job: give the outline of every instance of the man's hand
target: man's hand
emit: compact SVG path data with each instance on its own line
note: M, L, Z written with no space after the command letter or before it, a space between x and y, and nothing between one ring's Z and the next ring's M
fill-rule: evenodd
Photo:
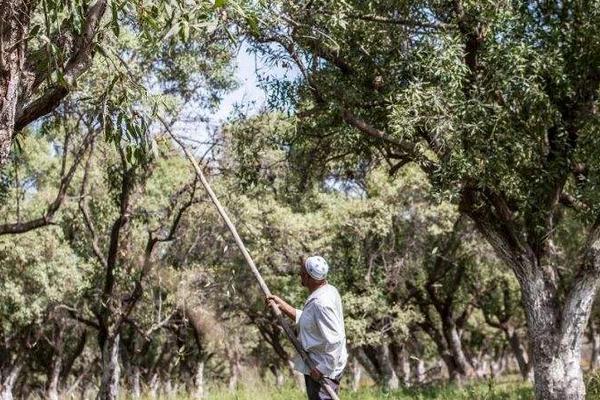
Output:
M315 367L310 370L310 375L314 380L319 381L323 378L323 374Z
M266 301L267 305L271 306L274 305L280 306L283 302L282 299L275 295L270 295L266 297Z
M268 306L277 306L281 312L291 319L292 321L296 321L296 309L279 297L275 295L268 295L265 299Z

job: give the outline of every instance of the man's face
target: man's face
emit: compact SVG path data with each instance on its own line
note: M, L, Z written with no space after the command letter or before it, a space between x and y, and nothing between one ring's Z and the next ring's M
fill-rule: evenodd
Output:
M303 263L301 263L300 268L300 273L301 282L302 286L307 287L308 287L308 280L310 277L305 268Z

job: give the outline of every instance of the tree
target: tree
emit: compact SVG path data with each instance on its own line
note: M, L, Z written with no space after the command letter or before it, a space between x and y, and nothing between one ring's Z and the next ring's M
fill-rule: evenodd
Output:
M303 183L304 171L294 164L294 146L286 142L293 130L290 120L272 113L237 121L225 129L222 160L231 181L230 193L244 192L248 197L236 202L235 210L242 210L243 220L258 231L246 233L250 237L260 237L257 259L280 270L284 265L293 270L298 256L315 250L328 258L332 267L332 278L343 294L346 311L347 332L352 353L382 387L398 388L400 376L407 379L403 363L408 327L423 329L436 345L451 378L455 380L473 375L472 361L465 355L461 339L473 311L474 298L466 281L478 279L473 272L476 256L480 263L489 263L485 255L487 247L478 245L472 227L459 218L453 230L456 208L448 203L433 204L428 193L429 187L421 172L414 168L403 169L401 178L393 181L377 166L368 167L364 176L353 181L343 177L330 177L305 188L301 196L295 192ZM259 328L270 321L250 304L247 313ZM296 297L295 281L276 288L287 295ZM279 346L274 347L286 362L286 356ZM269 335L268 342L273 342L273 335Z
M523 317L519 304L520 300L517 283L513 277L506 274L489 274L492 276L483 276L481 282L473 282L472 287L473 292L477 293L476 301L483 315L485 322L493 328L500 330L514 355L518 365L519 371L524 379L531 379L532 367L528 353L522 339L522 328L524 328Z
M85 252L98 268L95 284L98 289L90 291L91 309L95 317L88 323L98 331L98 343L102 353L102 375L98 399L113 399L117 397L120 374L119 352L122 329L127 324L134 309L144 294L146 283L154 265L158 264L156 247L175 240L178 227L183 215L195 202L196 179L184 183L185 173L177 179L166 178L165 174L176 173L183 160L177 157L160 163L149 160L128 161L124 149L120 147L113 149L109 147L97 152L95 157L89 155L81 185L81 199L79 205L81 220L79 230L87 233L87 248ZM91 167L100 163L107 166L106 171Z
M363 160L381 159L389 163L392 173L408 163L417 164L427 175L437 193L453 200L463 215L468 216L518 280L526 317L537 399L584 399L585 389L580 364L582 339L600 278L600 222L596 208L599 146L596 133L598 128L599 48L600 6L599 2L485 3L459 0L451 2L271 2L261 15L277 15L259 27L247 26L260 50L295 64L300 76L294 85L278 86L288 90L289 97L273 99L293 105L302 122L298 142L313 144L312 164L325 168L327 158L348 154ZM581 237L575 262L563 255L559 233L561 224L572 217L578 220Z
M48 315L58 311L57 307L64 302L73 300L85 285L89 269L85 262L74 253L58 229L53 228L46 230L37 230L15 238L3 236L0 248L0 259L2 267L0 282L2 306L0 308L1 321L0 330L0 379L0 399L11 400L16 383L23 373L35 364L35 344L52 330L52 325L46 323ZM78 265L77 269L73 271L73 265Z
M189 62L177 56L188 52L192 44L182 44L192 39L197 50L207 51L206 61L214 59L214 54L208 55L209 48L195 40L198 32L208 32L214 36L204 43L214 42L216 31L222 16L219 11L225 8L211 2L199 0L191 6L188 2L180 1L171 2L135 0L114 1L98 0L94 2L80 1L74 3L19 0L3 0L0 4L0 97L0 170L6 166L14 139L28 125L52 112L72 93L77 93L77 87L84 78L85 73L92 69L98 53L111 61L105 66L114 72L104 86L109 92L120 75L118 63L125 65L131 60L127 50L134 51L136 40L119 41L121 36L134 32L143 44L142 58L146 57L146 68L162 71L158 84L173 84L181 92L191 89L187 85L196 83L194 79L179 79L183 75L210 66L211 62L199 62L189 70L185 69ZM78 98L96 107L94 115L99 115L106 111L106 98ZM161 51L170 53L173 58L164 58L165 63L159 66L155 64ZM197 95L206 95L202 87L196 86ZM133 48L123 49L122 44L129 45L134 44ZM227 77L222 75L221 84L227 82ZM122 79L120 83L135 86ZM215 86L218 80L214 80L209 86Z
M68 5L61 3L52 3L15 0L2 1L0 15L0 34L3 45L0 51L0 91L1 95L0 112L0 169L6 164L16 132L37 119L53 110L68 93L79 76L89 68L95 50L95 41L108 1L98 0L92 4L81 4L75 8L74 17L70 18L65 15ZM40 23L40 17L45 17L44 22Z

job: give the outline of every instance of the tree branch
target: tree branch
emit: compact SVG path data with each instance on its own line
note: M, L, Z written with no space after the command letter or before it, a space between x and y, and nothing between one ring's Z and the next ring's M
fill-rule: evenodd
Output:
M582 336L592 308L594 298L600 284L600 215L596 220L589 232L587 239L582 251L580 267L566 296L564 305L561 316L561 326L562 342L567 343Z
M65 304L60 304L55 307L55 310L59 310L61 309L66 311L72 319L76 320L82 323L95 329L99 329L99 325L95 322L80 315L79 310L73 307L69 306Z
M392 145L401 151L412 161L416 163L428 174L432 175L437 168L435 163L423 155L417 152L414 145L405 142L401 142L369 124L365 121L359 118L348 110L344 109L342 112L342 119L350 125L356 128L360 131L369 136L383 141Z
M410 18L392 18L379 15L375 14L347 14L346 16L351 19L360 20L385 24L389 24L410 27L432 29L446 29L453 26L442 22L425 22ZM329 15L334 15L333 13L329 13L325 13Z
M56 197L48 206L42 216L29 221L10 223L0 225L0 235L24 233L53 223L53 218L65 201L67 191L74 175L81 160L95 137L96 132L92 132L85 137L81 146L75 156L72 164L66 173L62 175ZM64 169L65 161L68 154L68 150L65 145L63 152L62 169Z
M180 223L182 217L186 210L194 204L194 200L196 187L197 177L194 176L193 184L187 184L174 195L170 203L170 210L176 207L178 198L186 192L190 192L189 200L184 203L179 209L172 221L167 235L161 238L155 238L151 232L149 232L144 254L144 257L139 275L135 282L134 287L127 299L127 304L115 326L119 327L128 318L143 293L143 282L145 277L149 272L151 268L151 259L154 248L157 243L173 240L175 239L175 234Z
M62 99L68 94L70 89L75 83L79 76L83 74L88 68L92 61L94 38L96 36L102 17L105 12L107 4L107 0L97 0L87 11L85 18L85 25L83 33L78 39L75 45L73 54L63 70L64 83L60 83L50 87L45 92L21 110L15 119L15 133L19 131L30 123L54 110L59 104Z
M90 167L91 167L91 162L92 154L90 153L87 160L82 181L79 204L79 208L83 217L85 225L91 236L92 250L95 256L103 267L107 268L107 261L100 247L98 236L95 226L92 220L88 202L87 185Z

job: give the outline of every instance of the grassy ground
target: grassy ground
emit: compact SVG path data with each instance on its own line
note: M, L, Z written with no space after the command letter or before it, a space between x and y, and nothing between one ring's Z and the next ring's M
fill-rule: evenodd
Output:
M496 383L484 383L463 388L447 387L423 388L412 390L407 389L386 393L376 390L366 388L356 392L342 390L341 399L346 400L381 400L386 399L393 400L427 400L431 399L442 400L530 400L532 396L531 388L524 384ZM305 394L296 388L288 387L278 389L261 384L250 387L243 387L233 393L223 390L215 390L209 396L209 400L306 400Z
M355 393L342 387L341 400L531 400L533 396L531 385L521 381L518 376L509 376L498 382L481 382L461 388L450 386L424 387L413 389L405 389L387 392L371 388L364 388ZM249 379L233 393L225 388L220 389L213 387L209 389L208 400L307 400L304 392L291 385L278 389L271 383L262 381L258 379ZM600 400L600 371L586 376L587 400ZM176 396L173 400L190 400L189 395ZM131 399L125 395L124 399ZM147 400L151 397L144 397Z

